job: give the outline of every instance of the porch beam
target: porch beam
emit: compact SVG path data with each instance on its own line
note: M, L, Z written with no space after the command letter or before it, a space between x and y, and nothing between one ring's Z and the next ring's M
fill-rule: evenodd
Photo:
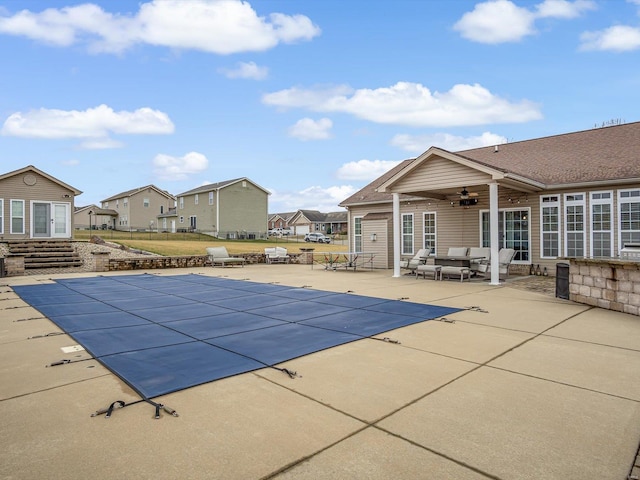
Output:
M400 237L401 239L400 230L401 226L400 217L400 204L399 193L392 193L392 205L393 227L393 277L396 278L400 277L400 260L401 252Z
M500 285L499 272L499 219L498 196L498 185L496 181L489 184L490 202L490 244L491 250L490 273L490 285Z

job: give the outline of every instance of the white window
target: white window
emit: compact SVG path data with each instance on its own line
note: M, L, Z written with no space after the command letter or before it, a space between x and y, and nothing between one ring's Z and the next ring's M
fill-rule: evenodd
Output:
M123 207L126 208L128 207L128 198L124 198L123 201Z
M194 197L194 204L197 205L199 204L199 194L195 194Z
M143 198L143 206L144 208L148 208L150 206L150 202L149 198Z
M184 197L179 197L179 208L182 209L184 208ZM180 223L182 223L181 221Z
M4 206L3 199L0 198L0 234L3 234L4 232Z
M117 199L116 202L116 209L119 209L119 199Z
M109 202L103 202L103 208L108 208L109 206Z
M214 203L214 193L212 190L208 195L208 201L209 205L213 205Z
M557 195L540 196L540 229L541 233L540 242L541 258L557 258L560 254L560 197Z
M414 230L413 213L409 214L402 214L402 254L409 255L414 254L413 241Z
M437 250L436 237L437 239L436 222L436 212L424 212L424 226L423 245L425 249L429 249L429 254L435 254Z
M635 243L640 243L640 189L632 190L620 190L618 193L619 217L619 249L623 249L626 244Z
M362 217L354 217L354 252L362 252Z
M613 191L605 191L603 192L592 192L590 195L591 236L591 248L590 255L593 257L609 257L613 256L613 220L612 216L613 208Z
M565 257L584 257L586 254L585 245L586 241L585 220L585 193L564 194L564 206L565 216L564 220L565 234Z
M25 215L24 206L24 200L11 200L11 222L10 233L15 234L25 234L24 221L24 213Z

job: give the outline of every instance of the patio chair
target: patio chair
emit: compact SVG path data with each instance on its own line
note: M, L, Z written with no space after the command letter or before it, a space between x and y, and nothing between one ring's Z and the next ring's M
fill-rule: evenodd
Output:
M452 257L463 257L467 256L467 250L469 250L465 247L449 247L448 251L447 256Z
M265 253L266 263L270 264L277 263L289 263L290 256L287 253L287 249L282 247L272 247L270 248L265 248Z
M483 258L470 259L470 268L473 275L477 274L478 272L482 272L481 265L488 265L490 261L491 249L488 247L471 247L469 250L469 257L481 257Z
M415 256L410 259L401 260L400 267L402 269L409 269L413 274L418 265L426 263L426 257L429 255L430 249L419 249Z
M231 257L224 246L219 247L210 247L206 248L206 251L212 266L220 265L224 267L228 265L234 266L235 265L239 265L244 266L245 262L245 259L240 257Z
M498 262L499 264L499 278L504 279L508 278L509 272L509 267L514 258L516 254L516 250L509 248L502 248L499 252ZM490 271L491 260L486 264L479 264L479 271L486 274L487 271Z

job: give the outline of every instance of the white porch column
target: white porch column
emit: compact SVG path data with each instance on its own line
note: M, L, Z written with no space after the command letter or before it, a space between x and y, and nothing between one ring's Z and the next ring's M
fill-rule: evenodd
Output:
M491 251L490 274L490 285L499 285L499 264L498 260L499 256L499 219L498 196L498 184L494 182L489 184L490 198L490 239Z
M400 265L401 247L400 242L401 234L400 230L401 226L400 215L400 202L398 193L393 193L392 196L393 206L392 210L393 220L393 277L400 277Z

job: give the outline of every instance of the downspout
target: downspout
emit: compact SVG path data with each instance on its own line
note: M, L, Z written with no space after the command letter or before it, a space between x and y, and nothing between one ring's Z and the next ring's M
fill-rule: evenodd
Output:
M490 242L491 250L490 273L490 285L500 285L499 274L499 220L498 193L498 184L494 182L489 184L490 196Z
M400 221L400 208L399 193L392 193L393 203L392 213L393 219L393 277L396 278L400 277L400 258L401 254L400 243L400 230L401 226Z

